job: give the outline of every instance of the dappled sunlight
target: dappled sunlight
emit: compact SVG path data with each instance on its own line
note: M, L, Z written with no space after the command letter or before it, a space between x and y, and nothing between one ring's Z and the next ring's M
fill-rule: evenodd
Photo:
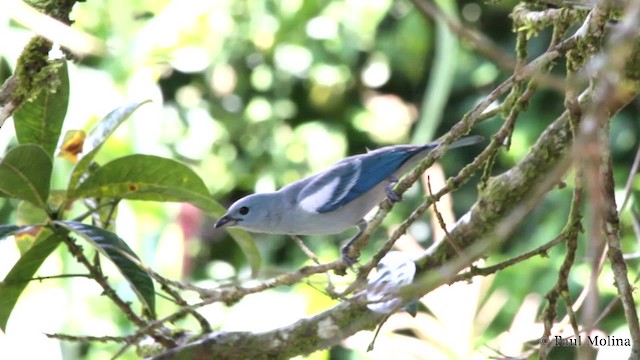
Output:
M640 6L602 8L600 1L580 7L553 4L368 0L305 1L301 0L121 0L53 3L9 0L0 18L0 212L0 358L66 359L139 359L195 343L208 344L204 357L225 358L216 353L227 340L238 353L300 359L443 359L624 357L640 348L640 326L633 320L640 231L638 196L638 82L634 75ZM570 340L576 330L585 342L589 335L633 340L633 346L576 347L552 344L552 339ZM270 193L301 180L268 200L231 205L253 193ZM56 41L54 45L32 35L40 33ZM257 340L250 345L234 343L239 339ZM281 233L306 234L298 239Z

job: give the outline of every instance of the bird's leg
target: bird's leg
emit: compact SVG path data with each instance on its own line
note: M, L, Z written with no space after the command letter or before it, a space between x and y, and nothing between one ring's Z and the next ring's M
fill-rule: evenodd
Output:
M396 177L392 176L388 178L389 182L386 187L385 190L388 199L391 204L393 204L401 201L403 197L399 194L393 189L398 182L399 181Z
M358 261L358 258L354 258L349 256L349 252L350 248L355 240L358 239L365 230L368 224L364 219L362 219L356 224L359 230L346 244L342 246L341 251L342 258L348 265L350 267Z

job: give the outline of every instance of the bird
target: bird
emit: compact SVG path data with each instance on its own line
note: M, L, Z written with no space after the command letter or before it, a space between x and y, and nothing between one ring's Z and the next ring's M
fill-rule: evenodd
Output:
M250 232L289 235L319 235L338 234L352 227L357 227L358 231L342 248L343 258L351 263L358 259L348 259L348 249L367 227L366 215L386 198L392 203L399 202L401 198L393 189L400 176L413 167L439 145L440 141L420 145L392 145L342 159L325 170L303 179L289 184L276 191L249 195L239 199L230 206L225 214L215 222L214 228L233 227L241 228ZM483 136L474 135L460 138L450 144L449 149L473 145L483 141Z

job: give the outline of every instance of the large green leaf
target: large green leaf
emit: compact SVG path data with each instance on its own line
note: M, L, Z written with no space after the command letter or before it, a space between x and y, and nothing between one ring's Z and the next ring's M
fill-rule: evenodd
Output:
M154 285L148 273L139 264L139 258L123 240L114 233L83 223L71 221L56 221L55 223L82 237L89 242L101 253L110 259L117 267L130 284L140 300L153 316L155 313L155 294Z
M113 111L92 128L85 140L83 146L83 154L73 170L69 182L68 187L70 190L76 188L81 179L88 169L91 162L106 140L110 137L120 124L127 120L132 113L142 105L150 101L149 99L141 102L135 102L127 104Z
M136 154L117 159L106 164L91 174L74 190L70 190L69 197L91 197L176 202L189 202L204 209L210 209L215 208L217 203L213 200L201 178L187 166L177 161L156 156Z
M52 169L52 159L40 145L19 145L9 151L0 163L0 191L7 194L12 197L28 201L45 210L50 188L50 181Z
M25 103L13 114L16 133L19 144L36 144L42 146L51 157L56 148L60 135L62 126L66 115L69 97L69 85L68 72L66 61L62 60L62 65L58 70L51 81L59 83L54 92L44 89L34 100Z
M0 284L0 328L6 332L6 326L10 315L19 297L24 290L35 273L44 261L55 249L61 241L60 235L53 234L38 242L22 255L5 278Z
M188 167L178 161L155 156L138 154L117 159L101 167L94 173L88 176L74 191L70 190L69 197L83 197L114 198L170 202L188 202L200 208L208 214L216 218L222 216L226 209L212 198L201 178ZM239 245L247 257L252 269L253 274L256 275L261 265L261 258L256 245L251 236L244 231L236 229L229 232Z

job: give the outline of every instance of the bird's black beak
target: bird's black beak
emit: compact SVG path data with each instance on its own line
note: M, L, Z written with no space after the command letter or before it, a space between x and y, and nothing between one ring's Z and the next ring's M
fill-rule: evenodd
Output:
M228 214L225 214L225 215L219 218L214 225L214 228L220 228L226 226L232 226L236 225L239 221L239 220L234 218Z

